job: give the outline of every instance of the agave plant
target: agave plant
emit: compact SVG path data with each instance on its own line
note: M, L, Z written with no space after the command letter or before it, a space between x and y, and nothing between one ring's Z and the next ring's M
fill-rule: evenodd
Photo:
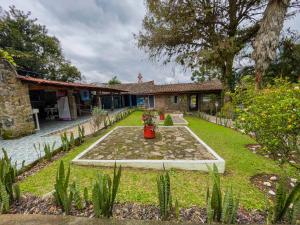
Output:
M63 211L67 214L69 214L70 211L73 198L73 192L68 190L70 173L70 166L69 166L67 171L65 174L65 170L63 161L61 161L56 176L56 182L54 186L55 191L53 194L57 205L61 206Z
M278 184L277 186L275 199L273 205L269 211L272 213L270 215L271 219L271 223L275 224L281 222L287 215L290 210L294 215L300 212L298 210L300 198L300 182L297 183L293 189L289 192L288 191L286 186L285 183L286 178L282 178Z
M115 163L114 169L113 180L111 180L110 176L106 174L99 174L97 180L94 185L93 187L92 194L92 200L94 208L95 216L99 217L103 216L108 218L112 216L112 212L118 190L119 185L121 176L121 166L119 167L117 172L116 164Z

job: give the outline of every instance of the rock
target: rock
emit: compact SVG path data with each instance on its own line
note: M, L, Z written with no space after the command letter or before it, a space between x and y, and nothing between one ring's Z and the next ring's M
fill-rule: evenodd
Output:
M275 176L273 176L271 177L270 178L271 181L276 181L277 179L277 177Z
M176 137L176 141L184 141L185 139L181 137Z
M270 182L263 182L264 185L268 187L271 187L272 186Z
M269 194L274 196L276 194L273 190L269 190L268 192Z
M290 178L291 182L296 183L297 181L297 179L295 178Z

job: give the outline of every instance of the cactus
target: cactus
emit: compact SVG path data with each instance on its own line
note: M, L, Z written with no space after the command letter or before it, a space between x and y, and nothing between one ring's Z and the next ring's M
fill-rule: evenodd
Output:
M54 194L53 194L56 201L57 205L61 206L63 210L66 214L69 214L71 208L71 204L73 199L73 193L72 191L68 191L69 180L70 172L70 165L68 168L67 172L65 173L64 165L63 161L61 161L56 176L56 182L54 186L55 191Z
M160 212L160 216L162 220L167 220L169 217L172 211L172 199L170 183L170 178L169 173L168 171L164 171L164 173L160 175L158 175L157 180L158 197L159 203Z
M116 164L115 163L114 169L113 180L111 180L110 176L106 174L102 175L103 174L99 174L97 180L94 185L93 187L92 194L92 200L94 208L95 216L99 217L103 216L108 218L112 216L112 212L114 204L118 190L119 185L121 176L121 166L119 167L117 172Z

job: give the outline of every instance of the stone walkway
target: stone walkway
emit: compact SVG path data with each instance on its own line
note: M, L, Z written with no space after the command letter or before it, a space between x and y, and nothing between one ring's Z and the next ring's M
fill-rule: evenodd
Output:
M119 127L113 131L103 140L87 153L81 157L81 159L98 160L112 160L129 159L170 160L182 159L187 160L213 160L215 159L200 142L198 142L184 126L172 126L168 127L157 127L156 132L156 139L145 139L143 135L143 127Z
M106 219L86 218L82 217L62 216L37 215L18 215L20 214L11 215L0 215L0 225L174 225L180 225L187 224L186 222L180 223L176 221L174 222L153 221L137 220L126 220ZM187 223L192 225L195 223Z
M74 130L74 136L77 137L77 126L80 125L85 127L85 134L88 135L93 132L90 125L90 116L85 116L81 117L74 121L48 121L41 124L41 129L34 134L17 139L11 140L0 140L0 150L4 148L13 161L17 161L19 167L24 159L25 161L25 165L32 163L40 157L44 155L43 148L43 143L48 143L52 145L55 141L55 148L61 147L60 132L66 131L69 135ZM117 113L125 109L117 109L113 112L109 111L109 115L112 116ZM39 143L41 147L39 151L35 150L34 143L37 147ZM0 158L4 154L0 151Z

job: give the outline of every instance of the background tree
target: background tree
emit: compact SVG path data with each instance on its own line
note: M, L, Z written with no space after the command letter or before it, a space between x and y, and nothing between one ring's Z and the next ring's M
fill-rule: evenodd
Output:
M22 74L27 74L38 77L56 80L72 81L81 79L81 74L75 66L72 66L70 62L66 61L63 55L59 40L56 37L48 35L46 27L37 23L37 19L32 19L30 12L25 13L22 11L17 9L12 5L7 12L0 9L0 47L11 55L16 63L18 72Z
M288 6L296 6L298 3L298 1L284 0L269 0L266 9L265 9L263 18L260 24L260 28L255 39L254 46L253 58L255 62L256 89L259 89L261 86L262 77L264 73L267 69L270 63L275 59L276 53L276 49L278 46L280 33L283 27L283 24L287 14Z
M194 0L180 0L176 1L172 0L146 0L147 13L143 21L143 30L136 36L138 40L138 46L145 49L149 54L151 58L163 59L165 64L173 60L193 70L198 70L204 65L208 67L217 69L221 72L219 77L227 89L232 88L234 81L232 72L234 59L236 55L255 35L259 28L256 18L262 11L265 5L263 0L242 0L238 1L234 0L219 1L211 0L202 1Z
M114 76L110 81L109 79L108 84L111 85L117 84L121 84L121 82L122 81L118 80L117 76Z

